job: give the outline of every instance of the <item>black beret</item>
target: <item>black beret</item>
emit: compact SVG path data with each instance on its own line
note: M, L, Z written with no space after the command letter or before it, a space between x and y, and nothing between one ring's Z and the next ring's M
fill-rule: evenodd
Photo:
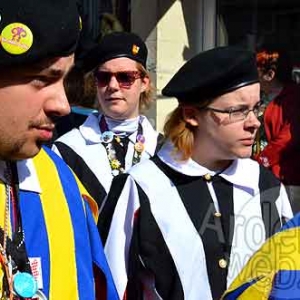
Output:
M75 0L1 0L0 3L0 67L5 66L11 66L23 64L29 64L47 58L67 56L75 51L80 31L79 16L77 6Z
M255 83L259 81L258 76L254 52L233 46L228 46L224 47L219 47L206 51L200 53L185 63L162 90L162 94L166 96L175 97L181 102L196 103L206 99L210 99L232 91L241 87Z
M125 32L114 32L104 36L100 41L98 45L93 48L84 58L81 66L86 72L90 71L109 60L116 58L122 57L126 57L136 61L142 64L146 69L146 64L148 51L146 45L139 36L133 33Z

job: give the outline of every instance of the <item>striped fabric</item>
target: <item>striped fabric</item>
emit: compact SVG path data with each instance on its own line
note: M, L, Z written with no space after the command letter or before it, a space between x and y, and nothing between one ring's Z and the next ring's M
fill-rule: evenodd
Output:
M89 193L97 202L100 207L110 188L113 177L111 173L111 169L110 164L105 147L101 144L101 133L99 124L102 114L91 114L83 124L78 129L74 129L56 140L52 150L62 157L71 168L83 184ZM145 139L145 150L142 154L141 161L148 159L154 155L161 137L153 128L149 121L145 116L141 116L143 132ZM132 160L134 152L134 147L136 140L136 132L129 136L129 142L125 159L126 165L125 170L129 169L132 164Z
M131 168L128 173L114 179L111 190L101 213L98 224L102 239L105 244L105 253L117 287L119 297L132 300L139 299L176 299L180 300L219 299L250 257L273 231L281 226L281 218L289 218L291 211L284 188L269 172L265 172L257 163L249 160L241 160L220 175L222 186L213 180L212 188L216 198L216 204L210 191L210 184L203 181L203 174L192 176L183 174L187 169L182 167L182 173L172 170L155 157ZM222 214L232 217L224 224L225 242L217 235L223 233L219 229L214 212L217 204ZM244 186L238 183L247 182L248 174L255 174L255 181L252 185ZM220 263L227 254L230 262L223 268ZM264 213L265 205L269 210L269 214ZM224 206L228 209L226 213Z
M281 231L267 240L263 246L255 253L241 272L223 296L223 300L232 300L237 299L241 300L264 299L300 299L300 261L299 257L300 251L300 214L298 214L286 224Z
M83 299L90 300L95 299L95 289L93 269L96 264L105 276L106 284L107 299L118 299L112 279L109 271L95 224L96 207L92 206L94 216L89 205L81 196L85 191L78 183L72 172L56 154L45 147L33 160L41 188L41 194L32 191L20 190L20 208L23 228L25 233L25 244L30 258L41 258L43 291L47 298L52 300L71 299ZM0 190L2 198L4 193Z

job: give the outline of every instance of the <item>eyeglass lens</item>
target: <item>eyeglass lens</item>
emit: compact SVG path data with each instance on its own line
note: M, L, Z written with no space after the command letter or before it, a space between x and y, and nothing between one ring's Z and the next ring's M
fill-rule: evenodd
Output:
M112 73L113 72L100 71L94 72L99 86L103 87L108 85L110 81L112 76L116 76L115 77L121 87L129 88L135 81L136 79L140 78L140 73L137 71L128 71Z
M257 105L252 109L247 108L234 111L231 111L230 114L230 118L233 119L246 119L251 111L253 112L256 117L260 117L263 115L264 111L264 107L261 103Z

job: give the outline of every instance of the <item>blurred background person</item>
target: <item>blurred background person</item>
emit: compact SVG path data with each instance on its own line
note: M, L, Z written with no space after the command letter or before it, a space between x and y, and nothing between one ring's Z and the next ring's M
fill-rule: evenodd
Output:
M75 66L70 72L67 76L65 83L66 94L71 108L70 114L58 119L56 126L56 130L55 135L53 141L74 128L79 128L80 124L81 126L87 118L89 114L97 112L97 106L96 87L95 82L93 76L90 74L85 74L82 69Z
M292 63L287 54L281 50L272 50L275 48L265 47L262 50L257 52L257 63L261 89L262 100L265 106L265 111L262 120L262 127L258 134L254 150L253 157L260 163L271 170L285 185L293 208L295 212L300 210L300 106L300 86L293 82L292 77Z

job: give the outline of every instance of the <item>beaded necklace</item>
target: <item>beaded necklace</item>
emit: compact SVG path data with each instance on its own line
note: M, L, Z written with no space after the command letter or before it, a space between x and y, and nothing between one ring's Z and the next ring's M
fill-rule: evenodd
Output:
M122 147L124 150L126 146L125 143L125 139L128 139L128 136L123 135L118 135L111 131L109 129L106 121L104 115L102 115L99 124L101 132L101 141L104 146L106 150L108 159L109 159L111 170L112 175L116 176L125 172L125 159L126 151L124 152L124 156L122 159L118 159L117 147ZM139 120L136 141L134 146L134 150L132 162L132 166L140 162L142 154L144 150L145 137L143 135L143 129L141 124Z
M0 262L3 267L4 272L1 299L8 299L12 300L25 299L31 299L37 293L37 283L31 273L31 269L24 242L25 238L22 228L18 197L18 186L13 182L18 182L17 177L16 165L8 162L7 165L5 176L6 181L5 186L6 197L5 202L5 208L4 229L0 228ZM12 212L12 238L10 238L8 234L9 230L10 216Z

